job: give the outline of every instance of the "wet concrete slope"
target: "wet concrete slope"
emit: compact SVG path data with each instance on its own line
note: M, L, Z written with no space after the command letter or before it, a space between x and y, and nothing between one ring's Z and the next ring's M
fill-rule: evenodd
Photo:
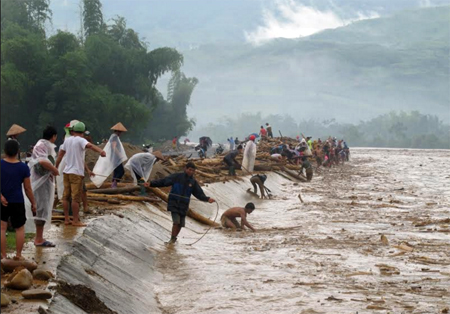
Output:
M74 286L79 285L87 287L95 292L98 302L103 302L107 308L118 313L159 313L158 305L153 292L153 287L160 279L160 275L153 267L158 250L163 244L163 237L168 235L167 228L148 218L149 214L137 207L127 209L123 214L124 218L114 215L110 215L93 221L84 232L74 243L72 251L62 259L57 272L58 279L73 286L73 295L69 294L64 296L58 295L50 307L51 313L85 313L79 309L84 307L89 314L92 309L90 304L76 304L80 306L74 308L72 304L78 302L76 298L81 292Z

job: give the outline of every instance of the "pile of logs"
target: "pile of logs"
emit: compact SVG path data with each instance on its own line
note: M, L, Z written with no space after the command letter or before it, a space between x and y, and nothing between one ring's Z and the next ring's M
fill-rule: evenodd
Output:
M223 154L217 155L211 158L203 159L192 159L183 155L167 158L162 164L173 173L178 172L182 172L188 162L193 162L197 168L195 175L200 184L218 182L223 182L234 178L228 176L228 169L222 160L228 152L224 152ZM271 160L270 148L284 144L296 146L299 142L295 139L284 137L280 138L266 139L259 142L257 148L257 152L254 170L255 173L272 171L277 172L284 172L295 179L302 181L306 181L305 177L298 174L301 166L292 164L286 161ZM251 174L248 171L237 166L236 176L246 176ZM239 155L236 159L241 164L243 155Z

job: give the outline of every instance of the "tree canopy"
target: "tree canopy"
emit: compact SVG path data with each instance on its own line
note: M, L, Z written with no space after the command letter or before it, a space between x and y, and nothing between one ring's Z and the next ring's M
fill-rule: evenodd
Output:
M111 126L120 121L130 130L125 135L126 140L136 142L186 134L192 128L193 122L187 118L186 107L197 82L196 78L187 78L180 70L183 63L183 56L174 48L162 47L149 51L144 41L137 32L127 26L125 18L118 16L108 24L104 23L100 0L83 0L83 22L85 36L80 38L69 32L58 30L56 34L48 38L45 33L45 23L51 22L52 13L49 9L49 0L1 1L2 14L1 63L2 108L1 121L1 131L4 135L13 122L24 126L29 132L20 140L26 145L33 144L40 136L43 128L47 125L53 125L62 131L65 124L74 119L83 121L96 141L109 136ZM171 100L165 100L155 86L159 78L167 72L174 72L180 78L173 87ZM170 125L177 125L164 132L155 130L153 121L163 121L165 116L170 117Z

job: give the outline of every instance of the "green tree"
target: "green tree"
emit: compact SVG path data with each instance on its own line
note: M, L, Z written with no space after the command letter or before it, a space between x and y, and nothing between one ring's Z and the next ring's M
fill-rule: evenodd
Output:
M104 23L103 22L102 5L100 0L83 0L83 20L84 30L86 37L88 37L94 34L98 34L102 31Z

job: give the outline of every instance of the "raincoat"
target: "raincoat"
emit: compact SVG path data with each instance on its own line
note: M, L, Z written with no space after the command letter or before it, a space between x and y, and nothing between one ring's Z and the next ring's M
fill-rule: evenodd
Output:
M257 149L256 145L253 141L249 140L246 145L245 148L242 165L243 169L251 173L254 169L254 166L256 157L256 153Z
M133 178L134 184L137 185L137 181L142 178L144 179L144 182L147 182L149 178L154 164L156 160L155 156L149 153L139 153L132 156L125 165L125 169L130 171ZM138 176L140 177L136 177L136 173Z
M49 141L41 138L34 147L32 155L28 165L30 169L30 178L32 190L35 198L37 208L36 215L33 217L31 209L31 204L27 198L25 198L26 214L27 219L41 220L46 222L45 226L48 227L51 225L51 220L55 191L55 180L51 172L42 167L39 162L44 160L54 165L56 158L55 145Z
M105 146L103 150L106 152L106 157L100 157L97 162L93 170L95 176L91 178L91 181L99 188L110 174L114 171L114 169L128 159L122 144L118 135L113 133Z

